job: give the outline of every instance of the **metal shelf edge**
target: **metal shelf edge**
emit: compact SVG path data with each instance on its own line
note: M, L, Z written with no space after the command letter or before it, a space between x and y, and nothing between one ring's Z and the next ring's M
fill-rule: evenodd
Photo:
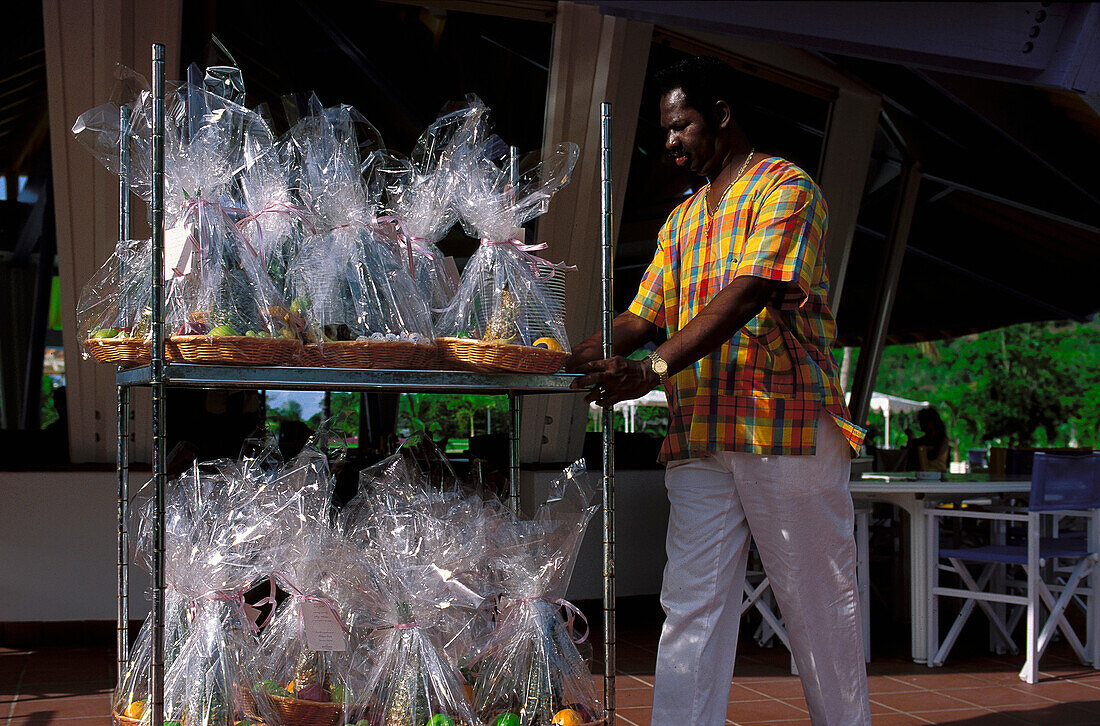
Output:
M294 390L387 390L449 392L505 392L550 394L575 392L568 387L579 376L567 374L533 375L503 373L491 374L451 371L352 369L293 367L243 367L177 364L166 364L164 368L165 380L169 386ZM151 368L146 366L117 371L116 382L118 386L142 386L151 384Z

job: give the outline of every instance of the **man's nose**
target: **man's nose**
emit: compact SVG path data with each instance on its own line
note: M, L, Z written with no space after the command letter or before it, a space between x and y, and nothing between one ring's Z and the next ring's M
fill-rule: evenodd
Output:
M678 139L675 131L671 130L667 133L665 143L666 149L671 150L678 146Z

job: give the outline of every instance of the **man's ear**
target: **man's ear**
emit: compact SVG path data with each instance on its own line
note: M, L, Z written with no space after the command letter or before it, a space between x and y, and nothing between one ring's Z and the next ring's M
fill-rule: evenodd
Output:
M733 123L733 117L731 109L726 101L720 100L715 103L714 112L714 116L717 128L724 130L729 128Z

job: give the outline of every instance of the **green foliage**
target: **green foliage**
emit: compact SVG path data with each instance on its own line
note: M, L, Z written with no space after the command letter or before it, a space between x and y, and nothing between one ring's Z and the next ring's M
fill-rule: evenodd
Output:
M1100 415L1100 323L1023 324L947 341L888 347L884 350L874 390L929 402L938 409L961 457L968 448L982 446L989 442L1014 445L1066 446L1075 441L1080 446L1097 446ZM903 430L914 423L912 416L892 416L890 447L904 445ZM869 423L882 432L882 416L873 414Z
M53 397L53 393L55 386L54 380L51 376L45 375L42 377L40 420L40 428L44 429L59 419L59 414L56 408Z
M509 424L507 398L503 396L464 394L403 394L399 406L397 420L397 431L403 437L422 433L436 440L467 439L472 436L490 433L507 433Z

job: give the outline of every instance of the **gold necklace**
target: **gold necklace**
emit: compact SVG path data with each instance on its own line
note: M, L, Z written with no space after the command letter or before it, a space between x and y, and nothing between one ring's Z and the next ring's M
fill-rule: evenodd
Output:
M752 148L737 172L734 178L729 184L719 198L715 206L714 210L710 210L709 206L706 202L706 198L704 195L704 205L709 217L712 216L735 184L746 169L755 152L755 148Z

